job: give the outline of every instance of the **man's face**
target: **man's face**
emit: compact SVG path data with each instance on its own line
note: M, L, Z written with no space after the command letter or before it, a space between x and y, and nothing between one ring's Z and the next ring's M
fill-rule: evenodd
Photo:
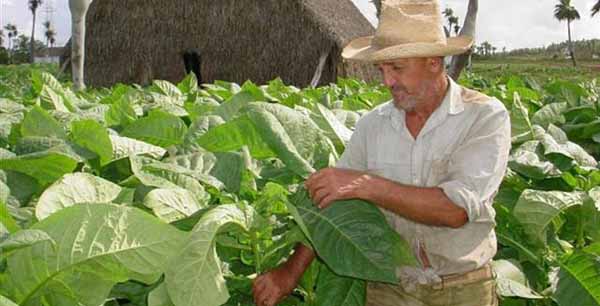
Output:
M390 90L392 94L395 106L406 111L413 111L417 105L425 101L431 96L435 78L437 76L436 72L439 72L439 64L434 64L436 59L426 58L412 58L408 59L401 59L391 62L382 63L377 65L383 76L384 83Z

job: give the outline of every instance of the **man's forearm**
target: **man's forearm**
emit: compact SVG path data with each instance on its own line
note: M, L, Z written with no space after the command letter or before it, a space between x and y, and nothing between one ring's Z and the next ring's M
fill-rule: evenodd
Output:
M295 248L294 252L286 262L283 266L298 279L300 279L305 271L306 271L314 259L315 255L314 251L308 247L304 246L303 244L299 243Z
M469 220L466 211L452 202L445 194L442 189L438 188L419 187L403 185L381 177L369 175L367 178L368 182L358 192L358 198L366 200L406 218L420 223L437 226L445 226L455 228L461 227Z

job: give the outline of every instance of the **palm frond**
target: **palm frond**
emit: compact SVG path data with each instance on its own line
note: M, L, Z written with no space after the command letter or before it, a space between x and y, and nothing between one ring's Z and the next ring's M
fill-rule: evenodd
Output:
M600 13L600 0L598 0L596 4L593 6L592 11L592 16L595 16L599 11Z

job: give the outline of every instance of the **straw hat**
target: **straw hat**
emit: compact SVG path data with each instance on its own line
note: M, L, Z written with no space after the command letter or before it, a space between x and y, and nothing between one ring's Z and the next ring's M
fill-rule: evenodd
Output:
M464 53L469 50L473 43L473 37L462 36L447 38L443 29L442 20L439 4L437 0L384 0L382 6L379 25L374 36L362 37L354 40L347 45L341 54L345 59L368 62L384 62L402 58L431 57L453 55Z

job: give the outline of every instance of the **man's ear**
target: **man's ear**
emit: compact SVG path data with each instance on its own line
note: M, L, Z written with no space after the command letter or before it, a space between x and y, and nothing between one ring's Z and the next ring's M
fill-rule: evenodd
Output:
M438 73L444 70L444 58L442 57L431 57L426 59L426 65L430 72L434 73Z

